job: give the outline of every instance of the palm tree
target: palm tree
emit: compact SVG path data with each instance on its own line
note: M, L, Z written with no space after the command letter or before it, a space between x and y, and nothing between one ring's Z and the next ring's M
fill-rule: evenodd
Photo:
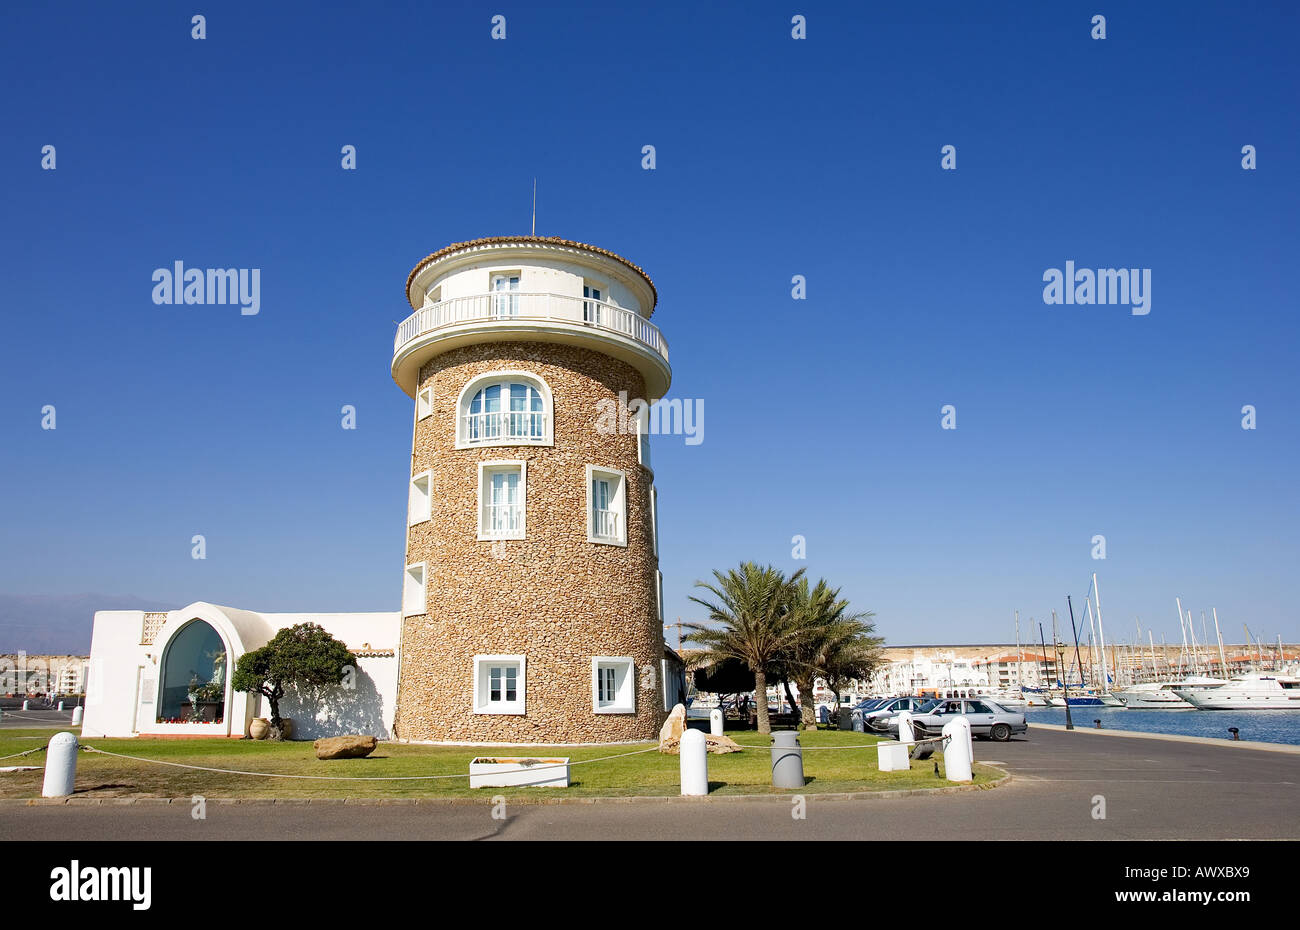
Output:
M806 578L791 586L788 612L798 632L778 658L778 666L787 680L793 681L799 691L802 725L806 728L816 726L816 711L813 693L816 677L829 677L832 670L838 675L845 675L846 671L860 672L874 665L874 650L884 640L873 636L872 612L850 613L848 601L840 597L840 589L832 587L822 578L811 589Z
M692 600L708 609L708 625L693 623L683 624L688 639L700 645L708 658L716 660L731 658L742 660L754 674L759 733L771 733L767 702L767 675L778 657L797 633L789 612L791 588L802 578L804 570L800 569L787 579L783 572L770 565L761 567L752 562L746 562L724 573L714 569L715 583L695 582L713 596L713 601L692 596Z
M870 678L880 664L879 646L883 643L883 638L869 635L853 637L827 653L820 661L820 673L834 693L837 707L840 685L850 680L862 680ZM868 624L869 628L874 632L874 625Z

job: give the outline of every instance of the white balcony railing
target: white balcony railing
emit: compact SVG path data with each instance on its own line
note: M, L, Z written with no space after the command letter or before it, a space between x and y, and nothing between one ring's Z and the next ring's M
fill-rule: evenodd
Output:
M445 327L477 322L552 321L618 334L652 350L668 361L668 345L657 327L638 313L603 301L547 293L493 292L444 300L421 308L398 325L394 345L395 352L414 339Z
M546 439L546 418L543 412L499 411L467 414L463 417L462 430L462 442L473 443L503 441L542 442Z
M619 532L618 511L598 508L593 508L593 536L597 538L615 540L620 538Z
M488 538L503 539L520 538L522 532L524 516L524 510L522 505L517 503L487 504L484 516L485 520L484 533Z

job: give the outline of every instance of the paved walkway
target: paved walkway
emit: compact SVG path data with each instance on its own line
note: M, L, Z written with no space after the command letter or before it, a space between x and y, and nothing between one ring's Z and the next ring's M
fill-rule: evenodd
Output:
M493 820L488 796L481 805L421 805L346 803L208 803L206 820L193 820L186 800L170 804L25 806L0 801L0 834L13 839L487 839L1003 839L1175 839L1300 838L1300 756L1237 747L1140 738L1105 739L1096 734L1031 728L1030 738L1003 744L976 742L977 759L1000 762L1014 775L1012 782L996 789L941 795L862 800L807 797L806 819L794 820L792 799L682 799L509 806L505 820ZM1105 819L1094 819L1098 796L1105 798Z

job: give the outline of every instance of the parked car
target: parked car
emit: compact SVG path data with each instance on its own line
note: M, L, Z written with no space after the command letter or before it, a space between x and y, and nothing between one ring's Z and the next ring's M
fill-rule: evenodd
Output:
M924 705L928 703L927 699L914 696L904 696L885 699L877 703L875 707L868 710L864 713L864 723L868 729L880 730L886 721L896 718L899 711L904 710L915 713Z
M945 723L960 715L968 718L973 736L989 738L996 741L1008 741L1013 734L1027 733L1028 725L1024 714L1010 711L985 698L975 699L952 699L931 702L912 717L912 726L915 734L919 739L939 736ZM896 716L893 723L893 732L897 734L897 721Z
M862 711L864 714L875 709L887 701L889 699L883 698L868 698L853 705L848 709L851 711Z
M897 719L899 711L895 710L886 714L876 716L869 721L869 728L875 732L888 734L897 739L898 729ZM938 699L917 698L917 705L913 708L909 708L913 715L929 712L943 702Z

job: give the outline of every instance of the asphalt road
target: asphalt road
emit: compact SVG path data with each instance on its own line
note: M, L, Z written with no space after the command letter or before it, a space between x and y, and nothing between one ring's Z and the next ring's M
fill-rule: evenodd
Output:
M3 709L3 715L0 719L0 729L40 728L66 726L70 724L73 704L69 702L65 705L68 709L61 711L53 709L37 709L33 701L32 709L23 712L20 704L12 708L7 707Z
M806 818L796 820L792 798L654 800L507 806L505 819L493 819L489 796L480 804L379 804L326 802L207 804L205 820L193 820L188 801L169 804L24 806L0 802L0 835L54 840L121 839L571 840L594 839L753 839L824 840L913 839L1074 840L1299 838L1300 830L1300 755L1231 747L1034 729L1029 737L1004 744L976 742L977 760L1001 762L1014 777L1010 783L992 790L897 798L849 800L806 795ZM1104 799L1105 819L1097 818L1099 796Z

